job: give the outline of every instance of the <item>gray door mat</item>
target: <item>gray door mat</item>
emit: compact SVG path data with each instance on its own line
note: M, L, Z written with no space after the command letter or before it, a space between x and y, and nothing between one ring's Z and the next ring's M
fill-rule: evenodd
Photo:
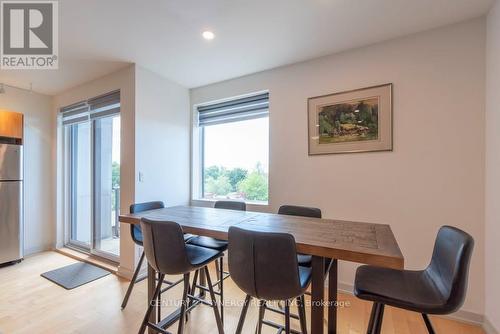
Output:
M68 290L72 289L106 276L110 274L110 272L93 265L84 262L80 262L57 269L43 273L41 276L51 281Z

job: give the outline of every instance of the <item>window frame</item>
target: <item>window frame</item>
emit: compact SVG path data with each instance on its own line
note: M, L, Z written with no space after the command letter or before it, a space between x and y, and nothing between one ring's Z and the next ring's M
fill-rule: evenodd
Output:
M267 93L270 101L270 94L268 90L264 90L241 95L231 97L192 104L192 114L191 112L192 125L191 142L192 140L191 155L191 204L201 206L210 206L218 200L212 199L204 198L204 182L205 158L204 154L205 140L205 126L199 126L199 113L198 108L204 106L226 102ZM245 200L245 202L251 210L254 205L257 211L259 207L269 207L271 200L271 190L270 183L271 177L270 173L271 162L268 158L268 201L259 201ZM262 118L267 117L269 122L268 133L269 144L268 151L268 157L269 159L270 141L270 119L271 121L270 104L268 110L268 115Z

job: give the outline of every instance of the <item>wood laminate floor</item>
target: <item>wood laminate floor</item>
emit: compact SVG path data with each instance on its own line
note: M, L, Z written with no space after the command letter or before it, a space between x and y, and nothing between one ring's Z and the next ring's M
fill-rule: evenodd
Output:
M0 334L21 333L46 333L55 334L80 333L84 334L119 333L137 333L146 305L146 280L137 284L125 310L119 308L129 282L121 279L113 274L75 289L68 291L41 277L41 273L76 262L75 260L55 252L45 252L30 257L17 265L0 268ZM339 330L341 334L354 334L365 333L372 304L358 300L349 294L339 294L339 299L346 305L339 312ZM419 314L386 307L382 332L389 334L409 334L426 333L424 324ZM225 309L225 333L234 333L240 310L240 304L245 297L229 278L225 283L225 299L228 304ZM195 334L217 333L212 310L205 306L199 306L192 313L186 327L186 333ZM437 333L470 334L481 334L485 333L479 327L433 316L432 320ZM257 311L253 305L247 317L244 333L254 333ZM180 299L181 291L178 287L165 294L165 301ZM268 318L277 322L283 321L279 315L268 314ZM176 306L172 305L164 308L164 315ZM264 328L264 333L275 333L274 329ZM294 328L298 328L298 323L293 321ZM176 330L175 324L170 330Z

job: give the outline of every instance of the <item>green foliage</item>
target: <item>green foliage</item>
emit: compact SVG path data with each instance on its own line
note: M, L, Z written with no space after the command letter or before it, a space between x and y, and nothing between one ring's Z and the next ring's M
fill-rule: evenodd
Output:
M215 178L210 177L206 179L205 187L205 191L213 194L221 196L225 196L226 195L232 191L232 189L231 185L227 176L223 175L221 177Z
M238 184L247 177L248 173L248 171L244 169L240 168L235 168L226 172L226 174L228 178L231 185L232 191L237 191Z
M210 166L204 170L204 192L213 196L234 196L234 198L238 198L242 197L247 200L264 201L268 201L268 179L267 174L260 163L257 163L255 169L251 172L248 171L242 168L227 169L220 166Z
M112 189L119 189L120 187L120 164L115 161L115 162L112 163ZM111 200L112 210L115 210L116 196L116 191L120 191L118 190L113 190L111 196Z
M245 180L241 181L238 188L244 194L245 198L249 200L264 201L268 201L268 180L267 176L262 173L258 171L253 171Z
M210 166L204 170L204 175L206 179L211 178L216 179L223 175L225 170L224 167L214 166Z
M120 164L115 161L115 162L112 163L112 188L115 188L120 187Z

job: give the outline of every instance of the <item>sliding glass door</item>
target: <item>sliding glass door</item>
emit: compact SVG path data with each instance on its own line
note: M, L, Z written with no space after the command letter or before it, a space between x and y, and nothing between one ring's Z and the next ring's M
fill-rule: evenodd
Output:
M66 221L67 232L66 242L68 246L115 261L119 259L120 232L118 220L120 197L120 125L119 100L113 99L105 99L99 98L98 103L92 100L76 107L63 109L64 145L66 179Z
M119 224L118 220L120 193L120 115L115 115L117 116L101 118L94 121L94 232L94 249L99 252L109 253L118 256L119 254Z
M69 165L69 192L70 222L70 237L69 242L76 246L84 248L90 248L91 242L91 187L91 161L90 138L90 122L71 124L64 129L67 131L67 140L70 154Z

